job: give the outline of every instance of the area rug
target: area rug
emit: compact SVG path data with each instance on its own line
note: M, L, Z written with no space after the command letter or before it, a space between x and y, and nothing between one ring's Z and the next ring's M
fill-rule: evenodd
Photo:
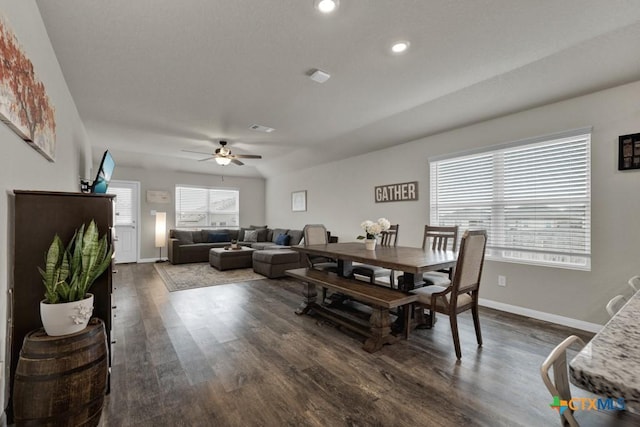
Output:
M165 283L167 289L171 292L204 287L243 282L261 279L265 279L265 277L255 272L251 268L220 271L206 263L194 263L175 265L167 262L154 264L155 268Z

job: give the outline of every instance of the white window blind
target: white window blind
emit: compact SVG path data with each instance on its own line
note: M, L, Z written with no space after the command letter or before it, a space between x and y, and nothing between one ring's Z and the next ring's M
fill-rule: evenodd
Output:
M430 161L431 193L431 223L443 226L458 225L462 229L486 229L488 233L487 258L492 259L590 270L590 234L591 228L590 209L590 133L583 134L551 138L536 142L511 144L489 151Z
M187 186L176 186L176 227L187 228L191 227L198 228L237 228L239 225L239 190L207 188Z

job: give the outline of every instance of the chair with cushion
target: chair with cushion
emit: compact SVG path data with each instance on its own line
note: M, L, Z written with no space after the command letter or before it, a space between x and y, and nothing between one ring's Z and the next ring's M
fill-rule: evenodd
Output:
M610 317L612 317L625 305L626 301L625 297L622 295L618 295L614 297L606 304L606 310L608 313Z
M305 246L313 245L328 244L328 235L325 226L321 224L306 224L303 230L303 242ZM330 270L337 271L337 262L330 258L319 256L307 256L307 261L309 268L312 268L322 270Z
M322 244L328 244L328 234L324 225L320 224L306 224L303 230L303 242L304 246ZM326 271L337 272L338 270L337 262L333 259L327 257L307 255L307 263L309 268ZM327 296L327 288L323 288L322 293L322 301L324 302Z
M418 301L414 303L414 307L427 309L433 312L429 320L432 326L435 319L435 311L449 316L451 329L457 358L461 359L461 353L457 322L457 314L471 309L478 345L482 346L482 341L478 310L478 294L486 247L487 236L485 230L468 231L464 233L461 240L460 249L452 281L448 287L435 285L422 287L411 291L418 296Z
M448 227L440 226L433 226L425 225L422 248L434 250L451 250L455 252L457 248L458 234L458 226L452 226ZM423 273L423 278L425 285L448 286L451 282L452 273L451 269Z
M628 282L629 286L633 289L634 292L636 292L640 290L640 276L636 275L636 276L631 277Z
M368 277L371 284L374 284L376 279L380 277L389 277L390 281L390 285L393 289L395 282L394 271L382 267L364 264L354 264L353 271L352 269L353 274ZM397 242L399 225L395 224L390 226L389 230L381 232L380 245L390 247L397 247Z

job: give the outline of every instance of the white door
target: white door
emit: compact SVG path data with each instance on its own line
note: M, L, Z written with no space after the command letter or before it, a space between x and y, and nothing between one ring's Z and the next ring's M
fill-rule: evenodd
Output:
M139 190L139 183L126 181L111 181L108 188L108 194L116 194L115 205L115 263L128 263L137 262L138 248L138 232L137 228L138 220L139 202L138 198Z

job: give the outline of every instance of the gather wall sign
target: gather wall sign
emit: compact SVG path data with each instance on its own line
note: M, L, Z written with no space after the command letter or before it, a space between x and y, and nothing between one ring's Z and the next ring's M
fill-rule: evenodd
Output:
M414 201L418 200L418 181L412 181L403 183L384 185L374 187L374 195L376 203L394 202L403 201Z

